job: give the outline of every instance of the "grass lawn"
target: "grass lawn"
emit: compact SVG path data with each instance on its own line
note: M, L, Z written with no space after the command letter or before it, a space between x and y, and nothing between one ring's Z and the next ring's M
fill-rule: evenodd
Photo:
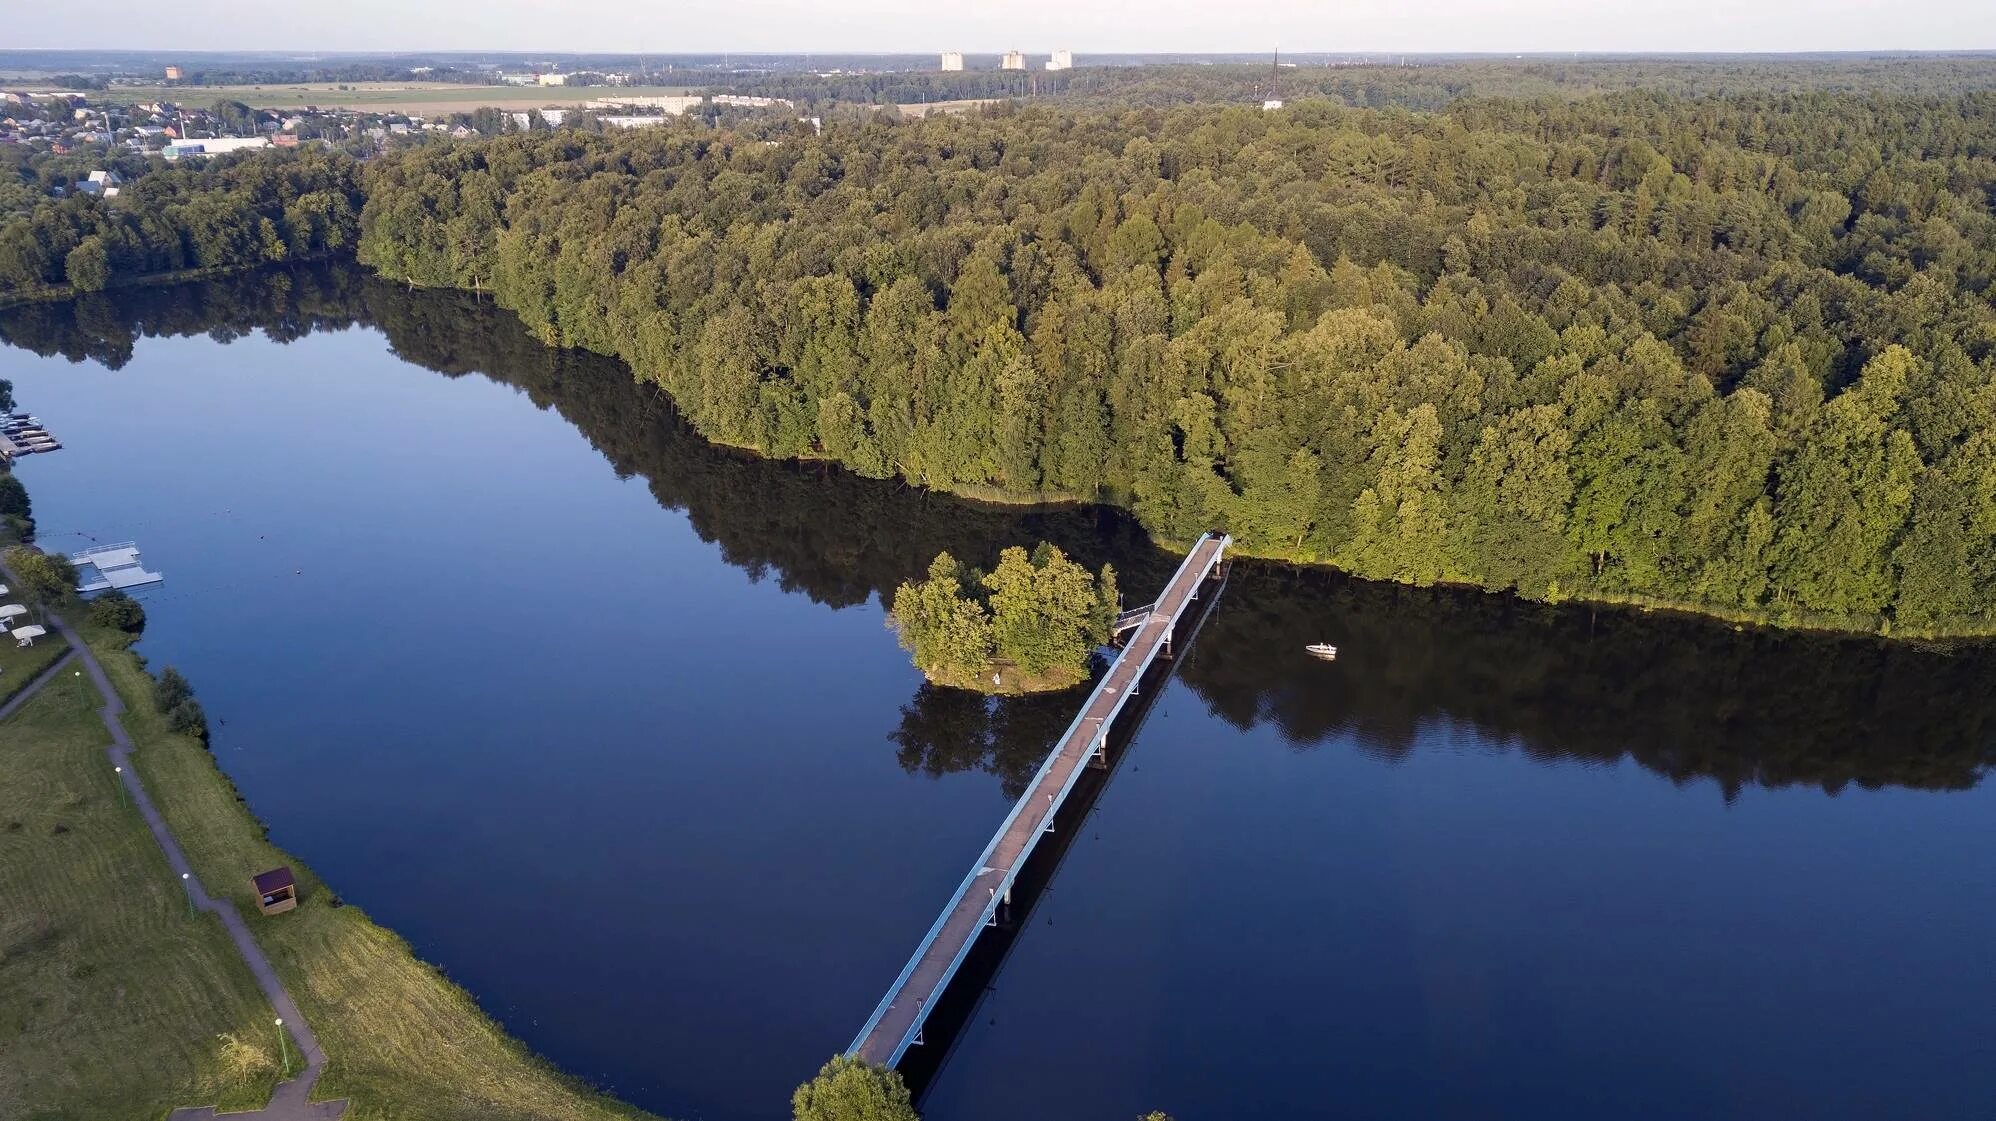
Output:
M0 725L0 1117L38 1121L159 1118L176 1106L213 1103L240 1109L263 1105L275 1080L277 1056L270 1009L214 916L191 917L180 887L135 809L119 797L105 749L110 739L96 715L97 695L84 679L66 675L52 681ZM66 647L53 635L27 650L0 644L1 681L22 682L37 672L20 659L35 652L44 666Z
M68 649L68 643L52 631L30 646L22 647L4 633L0 631L0 704L10 699L26 687Z
M145 783L210 892L233 898L315 1031L330 1060L314 1096L350 1098L349 1121L477 1121L645 1118L650 1116L591 1090L529 1053L481 1011L469 995L415 956L402 938L370 921L357 906L332 907L332 891L297 861L271 845L207 750L191 739L171 734L150 707L146 673L113 633L85 629L87 637L129 706L126 721ZM270 918L256 912L248 877L280 863L289 863L300 879L300 907Z

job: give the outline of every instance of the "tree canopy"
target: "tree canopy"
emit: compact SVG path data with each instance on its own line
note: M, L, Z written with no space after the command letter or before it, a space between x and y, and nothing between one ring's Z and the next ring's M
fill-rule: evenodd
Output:
M828 1061L816 1076L796 1089L792 1101L794 1121L920 1121L900 1073L841 1054Z
M44 552L29 546L16 546L6 550L6 563L16 576L24 594L44 605L58 603L74 594L77 577L76 567L65 557Z
M1097 577L1067 558L1059 548L1043 542L1030 553L1019 547L1003 549L997 566L988 574L967 570L946 551L935 558L926 581L903 583L895 592L890 620L917 664L933 682L988 691L1011 691L1066 687L1084 679L1092 650L1108 639L1117 609L1115 570L1105 565Z
M232 269L352 251L357 241L361 201L357 164L343 155L313 152L222 157L199 167L151 171L128 185L113 199L78 193L0 219L0 300L68 287L90 293L141 277L192 270Z
M1970 68L1924 86L1889 69L1845 73L1856 92L1713 80L1693 65L1657 88L1561 97L1450 96L1438 110L1371 109L1306 98L1283 109L999 106L980 115L910 121L692 122L606 134L559 130L390 152L357 171L358 227L330 224L382 275L412 284L493 291L544 342L620 357L642 382L665 389L704 437L780 457L834 458L859 472L977 496L1101 499L1126 506L1167 542L1223 527L1244 552L1333 565L1370 577L1672 606L1773 623L1934 635L1996 632L1996 149L1996 98ZM74 202L0 228L0 267L53 282L74 255L84 280L122 275L56 220L103 204ZM107 212L141 222L149 210L122 197ZM1592 90L1621 81L1589 70Z

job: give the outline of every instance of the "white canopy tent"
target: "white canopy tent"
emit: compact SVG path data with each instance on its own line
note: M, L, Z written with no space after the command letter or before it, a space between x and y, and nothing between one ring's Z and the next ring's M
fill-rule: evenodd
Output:
M35 639L43 636L47 633L45 628L40 625L31 625L14 629L9 633L18 640L17 645L22 646L32 645Z
M19 604L8 604L0 607L0 622L26 615L29 611L26 606Z

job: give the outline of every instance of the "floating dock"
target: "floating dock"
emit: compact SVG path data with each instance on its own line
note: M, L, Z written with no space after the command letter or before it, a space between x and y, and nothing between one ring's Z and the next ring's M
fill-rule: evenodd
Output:
M1219 571L1232 538L1209 532L1197 542L1154 604L1125 613L1118 627L1135 633L1096 687L905 966L845 1053L878 1065L896 1065L910 1046L920 1041L923 1023L983 930L992 925L999 906L1010 901L1014 881L1091 759L1105 752L1110 730L1145 672L1161 653L1169 653L1175 625L1204 582Z
M111 545L99 546L70 556L70 561L76 566L78 578L77 593L84 594L116 589L120 590L163 581L163 575L145 570L141 565L138 548L133 541Z
M40 452L59 450L61 446L42 426L38 419L25 413L0 413L0 462L8 462L20 456Z

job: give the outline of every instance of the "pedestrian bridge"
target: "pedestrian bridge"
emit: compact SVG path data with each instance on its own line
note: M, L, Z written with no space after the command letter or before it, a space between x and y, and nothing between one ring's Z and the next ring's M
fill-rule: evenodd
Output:
M983 929L994 924L999 906L1009 900L1014 882L1090 760L1104 753L1111 730L1143 675L1160 654L1169 656L1176 624L1205 582L1220 572L1231 537L1209 532L1197 541L1153 605L1138 610L1142 616L1124 625L1128 612L1117 620L1118 632L1132 634L985 849L849 1047L846 1054L880 1065L895 1065L920 1035L939 994L948 986Z

